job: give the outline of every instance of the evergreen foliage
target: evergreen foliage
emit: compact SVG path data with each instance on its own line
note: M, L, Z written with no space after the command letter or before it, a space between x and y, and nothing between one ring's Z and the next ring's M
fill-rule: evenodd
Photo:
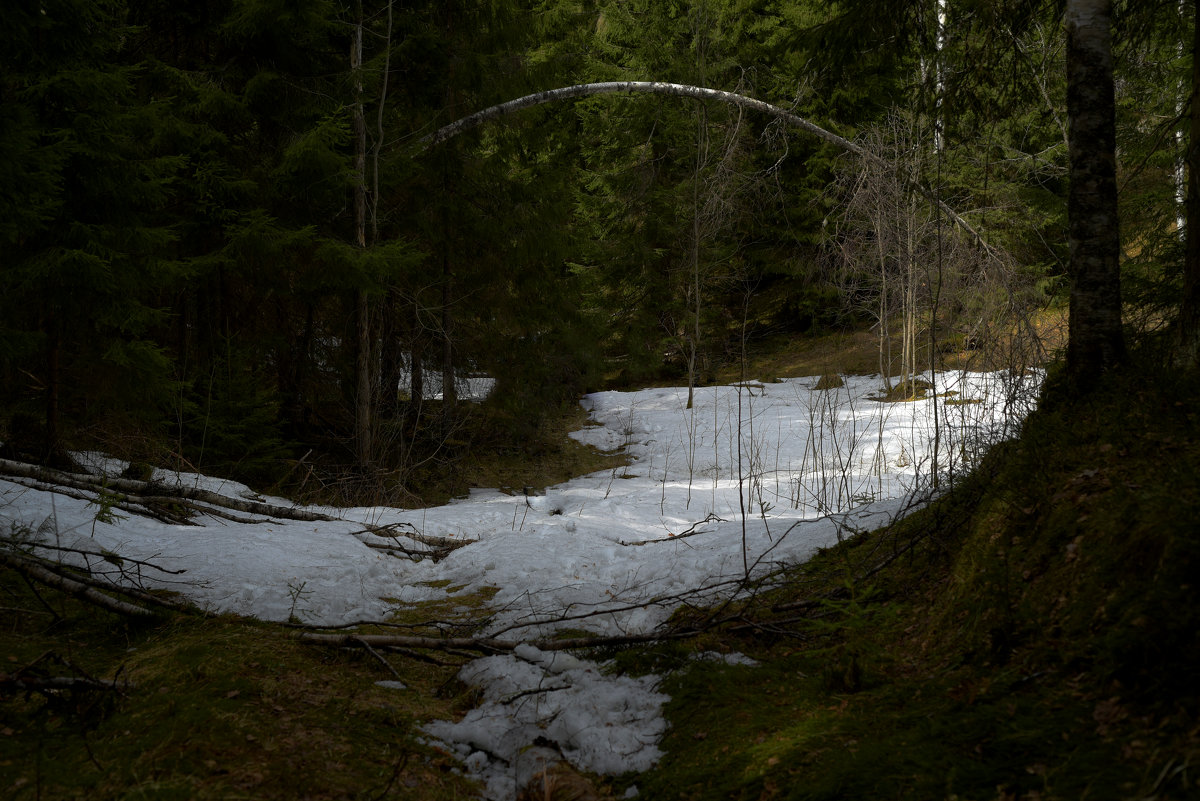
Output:
M537 90L599 80L656 80L705 85L767 99L866 143L898 107L909 111L919 181L1008 255L1019 284L1052 294L1065 287L1067 162L1063 35L1058 4L1033 0L880 3L876 0L686 0L674 3L543 0L200 2L181 7L158 0L14 3L0 38L0 242L1 421L18 414L40 419L36 458L48 459L98 433L137 430L195 467L242 464L248 453L315 455L324 471L386 472L399 489L453 435L483 424L518 442L560 405L611 382L704 381L741 359L759 337L866 323L879 289L849 298L829 268L830 234L849 224L839 178L854 169L834 147L723 105L650 96L600 97L538 107L426 151L415 145L420 136L471 111ZM1135 325L1151 331L1173 320L1185 271L1181 185L1187 130L1192 9L1163 3L1118 5L1118 134L1126 283ZM486 410L457 397L470 374L498 379ZM227 416L206 405L217 375L237 398ZM254 408L255 427L196 437L197 420L221 429ZM959 316L1004 304L968 301ZM362 61L350 51L361 30Z

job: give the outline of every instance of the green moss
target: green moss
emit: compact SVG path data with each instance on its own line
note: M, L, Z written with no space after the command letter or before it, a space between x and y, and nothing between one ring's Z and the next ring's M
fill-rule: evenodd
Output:
M1200 423L1193 405L1196 380L1135 374L1109 377L1109 385L1085 400L1065 400L1030 417L1020 440L997 448L953 492L895 525L823 552L740 613L757 625L732 636L729 644L761 660L756 669L697 664L673 678L666 756L654 774L638 779L645 798L736 799L958 798L963 799L1185 798L1200 795L1200 787L1186 769L1200 753L1200 687L1194 680L1200 660L1200 604L1195 577L1200 561Z
M422 721L453 715L453 699L440 699L438 691L456 670L394 655L387 657L411 689L398 691L375 686L377 680L394 678L379 662L365 653L306 646L280 627L228 617L181 619L140 629L128 628L122 621L42 589L42 595L63 617L3 614L5 671L18 672L48 652L62 657L39 662L54 675L86 675L129 682L121 691L62 691L0 697L0 794L10 799L124 798L266 799L374 797L389 789L422 798L461 798L475 794L473 786L452 771L452 759L418 742L416 727ZM0 578L17 596L16 605L38 603L7 571Z
M871 398L877 401L890 403L901 402L908 402L925 399L933 388L931 383L922 379L906 379L896 384L886 391Z

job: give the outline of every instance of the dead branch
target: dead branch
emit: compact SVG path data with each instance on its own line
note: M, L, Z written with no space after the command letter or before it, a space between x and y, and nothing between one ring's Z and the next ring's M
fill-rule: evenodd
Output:
M41 567L55 574L88 586L105 593L113 593L143 604L147 604L171 611L190 613L198 611L193 605L185 601L178 601L159 595L138 587L117 585L110 581L97 578L89 572L79 572L71 571L69 576L65 566L55 563L41 563ZM123 577L127 575L122 571Z
M523 642L518 640L504 640L486 637L441 637L374 634L336 633L302 631L293 635L298 639L305 642L337 647L357 646L383 648L404 648L447 651L458 650L474 651L487 653L510 652ZM699 630L684 630L635 635L581 637L562 639L543 639L529 643L541 651L555 651L619 646L688 638L697 635Z
M36 542L24 541L0 536L0 545L7 546L11 548L26 547L55 551L61 553L69 553L99 558L121 567L128 563L139 568L146 567L165 574L178 575L185 573L185 569L174 570L160 566L148 561L121 556L112 552L91 550L53 544L45 542Z
M675 96L703 100L714 100L765 113L783 120L794 127L800 128L852 153L862 154L861 148L849 140L831 132L783 108L739 94L709 88L663 82L620 81L583 84L539 92L489 107L445 126L420 140L425 148L432 147L465 131L491 120L534 106L562 100L580 98L604 94L631 94L636 92Z
M704 520L696 523L684 531L678 534L672 534L668 533L668 537L636 541L618 541L621 546L640 546L653 543L668 542L708 532L702 530L698 530L700 526L714 522L726 522L721 518L713 513L709 513Z
M384 552L399 557L402 555L410 558L417 563L424 557L429 557L438 562L440 552L436 551L417 550L398 545L393 545L387 544L366 542L366 547Z
M420 533L411 523L399 522L382 526L366 524L362 531L354 532L355 535L367 533L397 541L396 544L364 543L367 547L397 555L402 554L416 561L427 557L436 563L455 550L478 540L462 540ZM419 543L430 546L433 550L416 550L400 545L398 541L402 537L413 540ZM402 527L406 529L403 533L397 530Z
M17 484L40 491L51 492L98 505L103 503L113 509L141 516L148 516L170 525L198 525L186 517L165 509L157 505L149 503L143 498L128 496L115 496L105 499L100 498L101 488L74 489L68 485L24 478L10 475L7 479Z
M515 641L497 640L489 638L454 637L449 638L397 635L313 632L303 631L294 635L298 640L334 647L347 647L368 645L374 647L395 647L438 650L457 649L493 653L513 650L519 643Z
M395 539L402 536L420 543L448 551L463 547L478 540L463 540L424 534L417 530L411 523L400 522L382 526L377 526L366 524L363 531L358 533L370 533L377 536ZM404 534L396 530L402 526L408 529Z
M231 497L196 487L139 481L125 478L65 472L0 458L0 474L28 478L51 484L92 491L104 491L129 495L154 501L175 501L182 499L199 502L224 509L268 517L312 522L316 521L333 522L338 518L293 507L284 507L251 500ZM199 507L198 511L212 514L212 510ZM243 519L237 522L251 522Z
M391 663L367 642L359 640L360 645L387 668L396 679L397 681L404 682L403 678Z
M0 562L27 577L79 599L121 615L144 619L156 617L154 612L143 607L115 598L84 582L58 574L35 561L0 549ZM121 591L113 587L113 591Z
M0 691L16 692L60 690L81 688L90 689L123 691L135 687L130 684L113 680L96 679L87 677L64 676L46 677L27 677L19 675L0 674Z

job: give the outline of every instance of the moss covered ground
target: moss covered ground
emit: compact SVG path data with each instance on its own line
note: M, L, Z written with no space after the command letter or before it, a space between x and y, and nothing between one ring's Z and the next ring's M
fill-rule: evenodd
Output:
M10 683L0 693L0 797L8 799L220 799L465 798L473 792L450 757L419 742L418 723L457 713L460 700L450 691L455 667L392 654L387 657L409 686L402 690L375 684L396 678L367 652L336 650L300 644L282 627L226 617L184 617L140 627L40 588L38 592L47 607L8 572L0 576L7 591L0 619L0 679L72 676L116 681L115 689L21 690Z
M1132 372L1111 378L1093 397L1076 401L1051 381L1046 409L1030 417L1020 440L996 449L970 478L944 498L887 529L853 536L845 545L825 552L742 610L746 623L722 634L721 645L758 658L759 667L700 664L672 676L666 757L652 774L636 779L644 799L1183 799L1200 797L1200 417L1196 380Z

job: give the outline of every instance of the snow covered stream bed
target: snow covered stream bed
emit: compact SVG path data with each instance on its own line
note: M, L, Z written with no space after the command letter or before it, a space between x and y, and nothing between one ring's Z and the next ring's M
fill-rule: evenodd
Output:
M98 506L0 479L0 527L17 524L58 545L146 560L178 574L145 573L144 584L180 590L200 606L273 620L329 625L384 619L398 605L492 591L487 635L529 643L565 628L602 635L651 633L680 602L727 596L748 572L760 576L836 542L840 533L880 526L924 496L934 466L943 476L963 472L986 445L1014 433L1017 422L1032 407L1040 375L937 374L936 398L896 403L880 402L880 377L848 377L840 388L816 389L816 377L697 389L692 409L686 408L687 388L597 393L582 400L593 422L572 437L603 449L625 449L629 466L584 476L528 496L487 488L439 508L407 510L384 507L312 510L337 518L332 522L199 520L203 526L171 525L129 514L97 518ZM460 722L433 722L424 731L463 759L464 769L482 781L490 798L511 798L521 782L560 753L581 769L605 773L647 770L660 755L657 744L665 726L655 678L610 675L586 659L524 645L507 654L472 661L460 678L481 687L483 702ZM409 561L366 546L381 541L367 525L471 542L438 560ZM245 486L192 474L158 472L156 480L194 485L232 496L253 496ZM117 473L124 465L92 455L91 467Z

